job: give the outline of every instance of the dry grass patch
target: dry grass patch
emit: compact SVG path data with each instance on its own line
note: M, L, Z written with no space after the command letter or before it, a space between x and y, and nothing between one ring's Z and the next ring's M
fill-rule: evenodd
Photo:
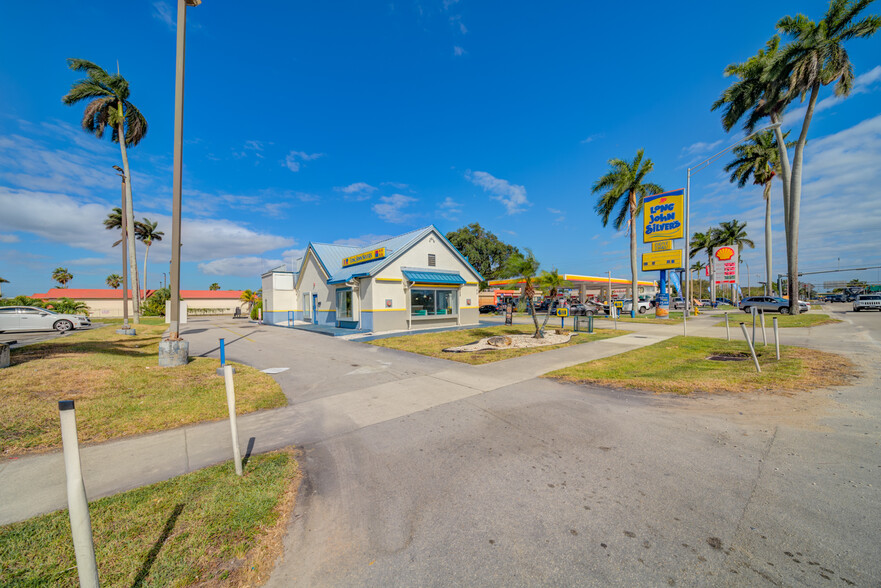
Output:
M531 334L535 331L534 325L512 325L506 326L483 327L471 329L407 335L370 341L369 344L475 365L483 364L521 356L609 338L627 334L628 331L608 329L596 329L593 334L575 333L568 343L527 348L490 350L458 353L444 352L446 348L462 346L479 340L485 337L500 335ZM553 326L550 322L546 330L553 330Z
M103 586L250 586L266 580L281 549L281 541L293 504L300 478L297 463L291 449L250 458L243 477L236 476L231 461L155 484L91 502L90 509L99 575ZM0 528L0 558L2 585L78 586L78 581L67 509Z
M57 400L74 399L77 403L79 436L83 443L93 443L128 435L157 431L202 421L224 418L227 412L223 379L215 374L219 360L193 357L188 365L177 368L158 368L157 363L158 344L165 326L141 324L137 336L116 335L114 326L78 332L47 342L12 350L11 366L3 370L0 384L0 454L5 457L61 447ZM250 367L236 364L236 400L239 414L286 405L286 399L279 386L270 376Z
M697 393L717 393L768 392L789 394L812 389L845 384L854 373L853 363L840 355L798 347L781 346L781 360L777 362L773 345L755 349L763 372L757 373L745 342L696 337L683 337L679 336L644 348L550 372L544 376L569 382L682 394ZM746 361L709 361L708 356L722 354L747 354Z
M817 314L809 313L797 315L785 315L774 313L764 313L764 320L766 328L773 328L773 318L776 316L778 320L778 328L785 328L811 327L842 322L841 320L833 318L826 314L819 313ZM750 329L752 326L752 318L751 314L741 313L737 314L729 315L729 325L731 328L738 327L740 322L744 322ZM713 325L717 327L725 327L725 321L724 320ZM757 317L756 323L759 328L762 322L761 317Z

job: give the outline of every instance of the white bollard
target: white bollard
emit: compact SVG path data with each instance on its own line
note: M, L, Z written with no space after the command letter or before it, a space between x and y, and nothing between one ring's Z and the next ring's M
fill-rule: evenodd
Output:
M99 582L89 510L82 474L78 441L74 400L59 401L59 407L64 459L67 482L67 493L70 522L80 586L90 588L99 586Z
M765 325L765 321L764 310L761 310L760 313L762 331L763 339L763 346L767 346L766 330Z
M780 358L779 334L778 329L778 321L777 317L773 317L774 336L775 340L776 358L779 362Z
M755 341L756 335L756 322L758 313L758 309L755 307L751 307L750 309L752 317L752 340Z
M236 473L239 477L243 475L242 463L239 446L237 430L235 402L235 397L232 366L226 365L224 368L224 374L228 407L230 422L234 460Z
M754 348L752 341L750 340L748 332L746 328L745 323L741 322L740 325L742 329L745 339L748 343L757 372L761 373L761 370Z
M726 336L728 341L732 340L731 339L730 336L729 319L729 315L727 311L725 312L725 316Z

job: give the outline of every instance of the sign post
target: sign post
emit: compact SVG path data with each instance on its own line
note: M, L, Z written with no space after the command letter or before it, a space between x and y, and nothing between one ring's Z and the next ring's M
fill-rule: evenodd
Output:
M651 252L642 253L642 271L660 271L658 303L655 310L657 318L669 318L669 296L667 292L667 270L677 270L684 267L683 250L674 247L673 240L684 238L684 190L680 189L651 196L644 199L643 216L643 242L652 244ZM636 307L637 294L633 293L633 307Z

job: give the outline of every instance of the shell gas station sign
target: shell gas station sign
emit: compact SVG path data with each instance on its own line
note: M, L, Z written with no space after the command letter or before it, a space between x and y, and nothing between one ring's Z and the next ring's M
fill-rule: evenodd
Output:
M737 253L736 246L725 245L714 248L712 258L714 275L716 284L735 284L738 280L738 272Z

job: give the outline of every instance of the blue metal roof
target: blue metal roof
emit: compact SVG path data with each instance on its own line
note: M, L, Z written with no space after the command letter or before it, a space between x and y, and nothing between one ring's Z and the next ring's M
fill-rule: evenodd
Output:
M465 284L466 282L459 273L407 269L403 269L402 273L410 282L427 283L456 284L457 285Z

